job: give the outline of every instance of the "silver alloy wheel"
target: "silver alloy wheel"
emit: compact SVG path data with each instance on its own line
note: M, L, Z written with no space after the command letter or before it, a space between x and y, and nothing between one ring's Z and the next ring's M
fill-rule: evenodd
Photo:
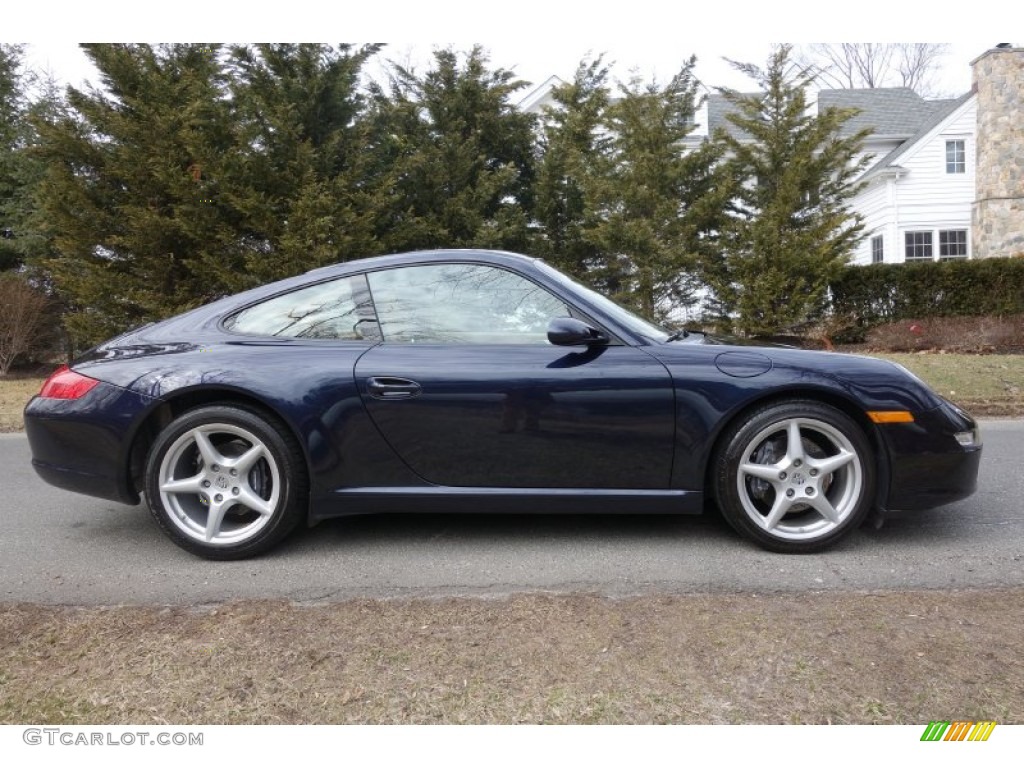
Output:
M822 538L837 528L857 510L864 489L864 471L861 458L849 437L832 425L813 418L788 418L763 429L750 440L743 451L736 478L739 499L747 516L760 528L775 538L796 541Z
M266 527L278 509L282 485L278 463L266 445L250 431L232 424L210 423L191 429L180 436L165 453L159 467L158 480L160 496L169 518L179 530L196 541L216 545L238 544L251 539Z

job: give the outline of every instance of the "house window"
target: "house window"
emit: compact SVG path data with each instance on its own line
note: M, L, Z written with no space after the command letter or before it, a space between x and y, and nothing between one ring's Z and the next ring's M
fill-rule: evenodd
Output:
M967 230L961 229L957 230L939 230L939 255L941 260L946 260L967 258L968 254L967 245Z
M961 139L946 141L946 171L948 174L961 173L965 173L966 169L965 141Z
M905 233L905 261L924 260L933 260L933 237L931 231L913 231Z
M884 262L884 251L883 236L879 235L872 238L871 241L871 249L872 263L876 264Z

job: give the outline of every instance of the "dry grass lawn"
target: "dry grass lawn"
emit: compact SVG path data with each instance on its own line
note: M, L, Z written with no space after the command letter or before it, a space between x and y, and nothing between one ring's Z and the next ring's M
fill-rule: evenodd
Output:
M876 356L902 364L920 377L939 393L960 405L976 416L1024 416L1024 355L975 355L932 353L871 353Z
M27 378L12 377L6 378L0 378L0 432L8 432L19 431L24 428L22 417L23 410L29 399L39 392L43 379L33 377Z
M662 596L617 600L588 596L521 596L498 600L475 599L367 601L311 606L272 602L247 602L200 608L76 608L17 605L0 606L0 722L7 723L865 723L925 723L934 719L991 719L1003 723L1024 723L1024 589L991 591L848 594Z

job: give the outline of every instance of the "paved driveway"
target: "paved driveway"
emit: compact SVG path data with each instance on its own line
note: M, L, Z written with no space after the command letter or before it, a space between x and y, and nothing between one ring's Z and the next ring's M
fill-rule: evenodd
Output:
M0 467L4 467L0 489L0 600L68 604L197 604L244 598L275 598L309 601L367 597L497 595L527 591L565 592L577 591L616 596L658 592L857 590L916 588L964 588L1024 585L1024 420L984 422L985 449L979 493L963 502L889 523L879 531L859 530L839 548L819 555L793 557L766 553L740 540L717 516L685 517L376 516L332 521L296 535L266 557L235 563L211 563L189 555L166 540L143 506L129 507L64 492L43 484L30 468L28 444L23 435L0 435Z

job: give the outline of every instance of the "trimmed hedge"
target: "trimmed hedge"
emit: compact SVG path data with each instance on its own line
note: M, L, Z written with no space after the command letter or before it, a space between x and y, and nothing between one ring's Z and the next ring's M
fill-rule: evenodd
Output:
M846 267L830 285L833 337L845 341L861 341L868 329L881 324L914 318L1019 314L1024 312L1024 257L941 262L930 262Z

